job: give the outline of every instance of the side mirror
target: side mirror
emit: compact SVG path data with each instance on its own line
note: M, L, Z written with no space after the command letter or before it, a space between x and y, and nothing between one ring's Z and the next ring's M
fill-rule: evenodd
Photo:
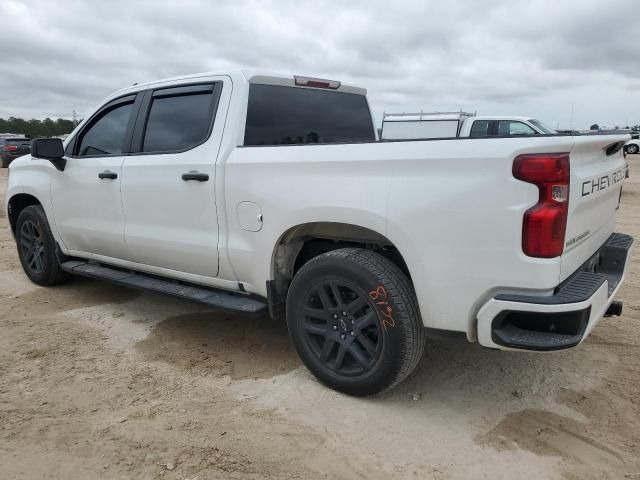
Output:
M65 154L63 144L61 139L53 138L45 138L41 139L35 139L31 141L31 156L34 158L49 160L58 170L63 171L66 165L66 160L64 157Z

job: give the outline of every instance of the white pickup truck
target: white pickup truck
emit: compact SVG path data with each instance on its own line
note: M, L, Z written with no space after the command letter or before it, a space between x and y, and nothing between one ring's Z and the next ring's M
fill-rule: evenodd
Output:
M414 140L439 138L496 137L526 135L554 135L558 133L545 125L539 120L530 117L514 116L479 116L474 113L460 112L435 112L429 113L421 112L419 113L384 113L381 134L381 140Z
M613 300L626 272L632 238L614 231L625 167L621 149L627 136L547 136L378 142L364 89L328 80L237 71L187 76L132 86L109 96L66 140L34 139L31 154L12 161L5 204L25 275L41 286L62 282L72 273L192 299L226 311L286 318L291 338L303 362L324 384L351 395L370 395L389 389L406 377L422 357L426 327L464 332L469 341L504 350L550 351L572 347L582 342L603 316L620 313L621 304Z

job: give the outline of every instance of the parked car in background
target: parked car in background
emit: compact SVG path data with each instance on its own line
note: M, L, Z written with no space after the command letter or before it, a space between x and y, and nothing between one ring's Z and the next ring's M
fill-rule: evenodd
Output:
M478 138L487 137L500 137L522 135L554 135L559 133L546 126L540 121L530 117L510 116L478 116L474 113L462 112L439 112L427 113L422 112L418 113L384 113L381 136L381 140L397 140L468 137Z
M30 153L30 142L31 140L24 136L0 136L0 148L1 164L2 168L7 168L13 160L22 156Z
M640 140L636 139L633 139L627 142L624 147L624 152L627 154L638 154L640 151Z

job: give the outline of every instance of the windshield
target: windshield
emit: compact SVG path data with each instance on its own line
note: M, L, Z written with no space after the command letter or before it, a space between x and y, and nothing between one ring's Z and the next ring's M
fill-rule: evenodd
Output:
M544 134L556 134L557 132L544 124L540 121L536 119L529 119L528 121L541 131Z

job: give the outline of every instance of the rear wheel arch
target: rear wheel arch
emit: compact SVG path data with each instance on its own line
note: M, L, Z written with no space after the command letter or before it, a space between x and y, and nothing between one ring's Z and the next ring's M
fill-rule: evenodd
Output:
M291 227L281 235L273 250L271 265L271 279L268 289L271 315L276 317L275 310L278 304L283 306L286 299L287 292L290 284L297 271L310 260L324 253L342 248L355 247L375 251L392 261L407 277L409 282L413 285L408 267L401 253L387 237L369 228L353 224L333 222L311 222Z

